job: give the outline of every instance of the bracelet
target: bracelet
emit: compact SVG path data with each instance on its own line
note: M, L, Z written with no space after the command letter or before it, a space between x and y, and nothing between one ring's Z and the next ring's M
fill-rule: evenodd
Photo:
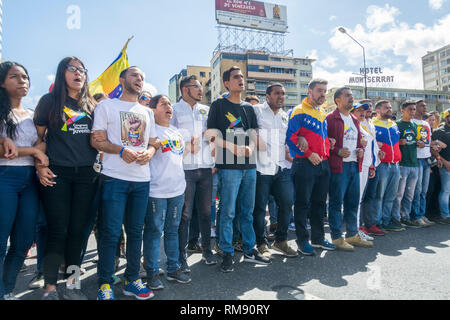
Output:
M123 147L120 152L120 157L122 158L123 151L125 150L125 147Z

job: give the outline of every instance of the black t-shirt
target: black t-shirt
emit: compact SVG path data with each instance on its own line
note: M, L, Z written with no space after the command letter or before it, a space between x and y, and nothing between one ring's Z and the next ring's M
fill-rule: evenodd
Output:
M47 147L47 154L51 165L66 167L77 167L92 166L96 158L97 152L90 144L90 135L93 123L93 118L79 107L77 101L68 97L63 107L63 116L56 127L50 125L48 113L54 102L52 94L47 94L42 97L38 104L35 111L34 120L35 125L48 128L46 139Z
M446 144L448 147L440 152L440 156L446 160L446 161L450 161L450 128L446 124L445 126L438 129L433 132L432 139L434 141L438 140Z
M239 104L235 104L226 99L220 99L213 102L210 108L207 125L208 129L218 129L222 134L222 139L232 143L238 146L249 146L250 142L249 133L249 129L258 129L258 125L256 115L251 104L244 102ZM221 169L243 170L256 169L256 149L250 158L242 157L238 157L229 151L218 147L216 151L216 168Z

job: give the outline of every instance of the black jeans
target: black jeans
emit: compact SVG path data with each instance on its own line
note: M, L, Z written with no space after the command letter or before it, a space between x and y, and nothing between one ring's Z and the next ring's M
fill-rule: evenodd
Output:
M41 184L41 194L47 223L48 235L43 266L44 277L46 285L57 285L57 280L59 266L64 262L66 267L73 266L80 266L85 234L88 225L92 204L97 188L97 180L98 174L94 171L92 167L65 167L49 166L53 173L57 176L54 180L57 184L52 187L43 187Z
M254 222L253 222L256 238L256 242L258 247L264 244L267 244L267 240L265 236L265 227L266 223L265 219L267 206L270 193L274 196L276 204L279 207L277 221L278 223L276 235L276 242L282 242L287 240L288 227L294 201L294 186L292 181L291 170L287 169L280 169L276 175L261 175L258 171L257 176L255 207L253 215Z
M294 216L296 228L297 241L300 245L309 241L309 234L306 228L306 221L308 216L310 218L311 232L311 239L312 243L322 243L325 235L324 230L324 219L326 212L326 204L330 181L330 169L328 161L324 161L316 167L307 159L295 159L293 164L292 171L295 186L296 198L294 208Z
M186 259L187 255L186 250L189 237L189 226L194 208L194 203L198 214L198 219L201 235L201 242L203 251L210 250L211 248L211 239L210 235L211 231L211 210L212 188L212 169L199 169L195 170L185 171L186 185L185 198L179 230L179 240L180 260Z

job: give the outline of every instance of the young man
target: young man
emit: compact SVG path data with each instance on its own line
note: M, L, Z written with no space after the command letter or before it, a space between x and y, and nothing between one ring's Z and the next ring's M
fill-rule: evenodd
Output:
M127 236L127 268L125 272L125 283L124 294L143 300L153 298L153 292L145 287L140 279L139 274L144 222L148 202L150 175L148 163L156 152L154 145L158 146L156 138L154 114L151 110L139 104L138 97L142 89L144 81L143 71L136 67L131 67L121 72L120 81L124 91L120 99L106 100L99 104L95 110L93 132L91 138L91 143L94 148L104 152L103 168L102 213L99 218L100 242L98 249L99 254L98 271L99 285L98 300L114 300L113 279L115 260L115 254L121 231L124 222Z
M266 102L255 109L256 114L259 126L259 135L265 142L267 147L266 150L259 150L257 162L257 174L256 197L255 208L253 214L255 235L258 251L267 258L271 258L271 255L265 233L265 219L267 206L269 199L269 195L273 194L277 206L279 207L277 221L278 221L275 241L273 248L288 257L294 257L298 255L297 251L291 248L288 243L287 235L294 198L294 187L290 170L293 163L286 159L293 161L286 149L285 140L288 123L288 115L282 109L285 102L285 88L280 83L276 83L269 86L266 91Z
M292 168L296 197L294 208L294 215L296 230L298 249L301 254L309 256L315 255L314 247L326 250L333 250L337 248L326 240L324 230L324 219L326 212L326 203L329 186L330 170L328 159L330 152L330 141L327 134L326 114L320 106L325 102L328 81L320 79L314 79L309 83L308 96L301 105L296 107L291 113L286 136L286 142L290 150L291 155L295 156ZM309 233L306 226L308 217L310 217L312 246L309 242Z
M336 141L335 147L331 150L330 161L331 174L329 194L329 222L333 243L339 250L350 251L354 250L354 246L363 247L372 247L374 243L362 239L358 232L357 218L360 196L360 171L364 154L364 148L361 143L362 138L359 121L351 113L354 101L351 89L345 87L337 90L334 97L337 108L335 111L327 116L328 132L328 136ZM346 224L346 239L343 238L342 223L343 217ZM344 213L342 218L342 205L344 208Z
M392 213L393 218L396 224L399 221L407 226L418 228L428 226L421 220L411 220L410 217L412 203L419 173L417 155L417 147L424 147L425 145L423 141L417 139L417 126L410 120L415 116L416 106L414 102L405 102L401 107L402 119L396 122L400 131L400 149L402 156L402 160L400 163L400 181L396 199L393 206Z
M405 230L401 224L393 221L391 216L393 203L397 194L400 177L400 170L399 165L402 156L399 148L400 132L396 123L392 120L392 107L388 101L383 100L378 102L375 108L377 113L377 117L373 122L376 129L377 137L377 141L381 143L381 150L386 154L377 170L378 179L377 193L375 207L376 212L381 213L381 217L378 218L377 224L388 231L403 231Z
M211 250L211 217L212 183L212 169L214 166L214 160L212 157L209 141L204 139L204 132L206 132L209 107L200 104L203 94L203 88L195 76L191 76L182 79L180 83L180 89L182 93L182 100L173 106L173 117L170 123L178 129L183 136L186 147L186 154L183 160L186 182L185 200L179 230L179 243L180 255L179 260L183 272L190 272L187 262L187 250L189 235L189 228L194 208L197 208L198 220L201 233L203 257L202 260L208 265L215 265L217 262Z
M417 148L418 166L419 170L418 174L418 178L414 195L414 199L412 205L411 220L420 220L430 226L435 224L425 216L426 210L426 199L430 178L430 165L428 161L431 157L431 141L432 132L431 127L427 121L425 121L424 117L427 113L427 104L422 100L416 101L416 111L415 116L412 122L417 125L417 139L425 144L425 148Z
M258 143L257 129L258 125L254 109L251 105L241 100L241 93L245 90L244 77L239 67L233 67L223 73L224 86L229 90L229 97L217 100L211 106L207 124L209 131L207 135L216 145L216 165L221 183L220 236L219 246L223 253L223 261L221 267L221 272L232 272L234 249L232 242L233 236L233 219L237 215L243 242L244 261L267 265L271 263L270 259L263 256L255 249L255 233L253 227L253 211L255 203L256 177L256 163L255 156Z

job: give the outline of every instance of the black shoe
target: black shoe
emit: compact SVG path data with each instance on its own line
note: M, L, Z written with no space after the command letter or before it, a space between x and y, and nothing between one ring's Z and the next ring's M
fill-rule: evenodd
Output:
M204 252L202 257L202 261L204 261L206 265L213 265L217 264L217 260L214 256L214 255L211 250L209 250Z
M244 262L246 262L264 265L269 265L271 264L271 260L267 258L262 255L255 249L254 248L250 254L244 254Z
M233 264L233 258L231 254L229 253L224 253L223 256L223 260L221 266L221 271L225 273L229 273L234 271Z
M191 273L191 270L188 265L186 260L185 259L181 259L180 263L181 265L180 270L181 272L186 274Z
M189 243L187 248L187 252L190 253L202 253L203 251L201 247L198 243Z

